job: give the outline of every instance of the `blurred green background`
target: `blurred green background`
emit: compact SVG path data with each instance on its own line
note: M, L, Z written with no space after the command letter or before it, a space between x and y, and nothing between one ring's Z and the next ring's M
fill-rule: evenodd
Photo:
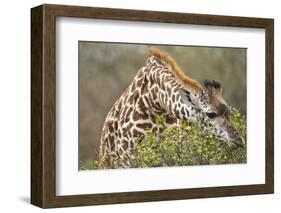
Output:
M114 43L101 43L80 41L79 44L79 107L80 128L79 137L79 161L90 160L97 160L98 158L101 131L104 120L111 107L120 96L130 83L139 69L144 65L148 55L148 51L151 46L156 47L169 53L175 60L180 67L193 78L201 82L207 79L211 80L213 79L221 82L223 89L223 95L228 104L237 108L241 112L246 114L246 48L226 48L208 47L157 45L124 44Z

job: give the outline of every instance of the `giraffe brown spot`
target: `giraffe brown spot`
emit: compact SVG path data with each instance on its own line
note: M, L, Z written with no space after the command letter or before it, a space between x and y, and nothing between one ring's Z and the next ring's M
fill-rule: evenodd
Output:
M134 100L134 102L138 102L136 101L138 100L140 96L140 95L138 91L135 95Z
M175 95L173 93L172 97L172 101L175 102Z
M184 108L182 108L181 111L182 115L185 116L186 114Z
M157 132L158 131L158 127L154 127L152 130L153 132Z
M142 129L146 130L147 129L151 129L152 128L152 124L150 123L138 123L136 126Z
M171 94L171 88L169 87L167 87L167 92L169 97Z
M109 134L108 137L108 143L111 144L109 145L114 144L114 137L113 136Z
M160 97L162 100L163 102L164 98L164 94L162 93L161 92Z
M127 112L125 116L125 122L129 122L130 118L130 115L133 110L133 107L129 107L129 109L127 109Z
M128 146L128 141L126 140L122 140L122 146L124 150L127 150Z
M117 129L118 127L118 121L116 119L114 122L114 129Z
M111 151L115 151L115 145L114 141L112 142L111 143Z
M181 101L181 96L179 95L177 96L176 97L176 101Z
M151 91L153 99L157 99L158 90L155 86L154 89Z
M107 123L108 125L109 131L112 132L114 131L113 124L113 123L110 119Z
M177 118L176 118L173 116L167 116L166 119L166 123L169 124L173 124L177 122Z
M142 138L143 137L143 133L138 131L135 129L133 129L133 137L138 138Z
M146 108L145 104L144 103L142 98L140 98L138 102L138 105L141 110L145 110Z
M128 101L129 104L133 104L134 99L134 95L132 94L133 95L129 96ZM124 102L124 104L125 104L125 103Z

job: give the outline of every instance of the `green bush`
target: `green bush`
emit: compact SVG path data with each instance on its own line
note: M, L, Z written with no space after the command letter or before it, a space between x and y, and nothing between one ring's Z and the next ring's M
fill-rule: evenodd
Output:
M134 149L124 155L122 161L127 163L131 167L135 168L139 167L143 168L150 167L183 166L192 165L224 164L246 163L247 159L247 149L246 145L240 148L230 148L227 144L220 142L211 134L204 134L195 124L187 122L182 122L180 127L165 127L165 116L158 116L156 120L159 125L161 125L164 130L156 132L147 129L147 140L142 142ZM231 108L231 121L239 131L246 142L246 118L239 111L234 108ZM116 161L116 167L122 167L121 162Z
M211 134L204 134L195 123L182 122L180 127L169 127L165 126L165 116L161 115L156 118L156 122L162 127L161 131L154 132L150 129L146 130L147 136L147 140L140 142L138 146L127 152L120 158L113 159L115 163L114 168L119 168L124 167L124 161L127 166L125 167L137 168L158 167L181 166L195 165L224 164L247 163L247 147L246 143L243 147L235 148L230 148L227 144L220 142ZM231 107L231 120L234 125L239 131L245 142L246 140L246 117L240 113L237 109ZM85 160L87 161L80 162L80 170L98 169L98 161Z

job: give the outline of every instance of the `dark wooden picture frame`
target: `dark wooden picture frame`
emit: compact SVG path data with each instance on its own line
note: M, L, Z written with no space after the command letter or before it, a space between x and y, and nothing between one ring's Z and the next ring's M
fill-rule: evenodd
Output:
M155 201L200 198L260 194L274 193L274 20L272 19L241 17L193 14L148 11L117 9L55 5L42 5L31 9L31 204L44 208L90 205L123 203ZM266 128L265 169L265 184L200 188L148 191L78 195L60 196L56 196L56 66L56 17L64 17L87 18L150 22L222 26L237 27L258 28L265 29L266 39L266 59L266 115L265 124Z

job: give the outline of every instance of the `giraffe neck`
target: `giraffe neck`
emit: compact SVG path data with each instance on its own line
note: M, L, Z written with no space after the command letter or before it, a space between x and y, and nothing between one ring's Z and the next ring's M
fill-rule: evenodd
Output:
M100 161L101 167L112 167L113 161L114 158L122 156L128 150L133 148L146 137L146 130L149 129L155 130L160 128L155 119L155 116L164 114L167 115L166 124L169 125L175 125L179 124L179 120L186 120L196 122L198 118L198 112L200 115L200 110L198 109L193 101L197 97L192 95L191 91L183 90L181 84L177 81L176 77L169 66L168 66L156 57L150 56L147 60L146 65L140 69L132 82L119 99L115 102L107 116L104 123L102 132L100 150Z

